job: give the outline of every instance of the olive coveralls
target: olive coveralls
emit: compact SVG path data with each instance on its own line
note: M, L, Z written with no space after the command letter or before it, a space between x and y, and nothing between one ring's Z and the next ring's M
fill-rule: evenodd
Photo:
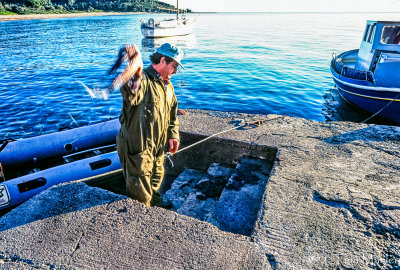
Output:
M149 68L144 69L139 88L136 92L132 91L130 87L133 83L128 81L121 89L123 100L122 110L119 118L121 126L117 139L117 150L123 170L125 180L127 195L149 206L161 204L161 198L158 191L160 187L164 174L164 149L166 142L170 139L175 139L179 140L177 112L177 100L175 95L173 86L171 82L164 83L160 75L156 72L152 66L147 67Z

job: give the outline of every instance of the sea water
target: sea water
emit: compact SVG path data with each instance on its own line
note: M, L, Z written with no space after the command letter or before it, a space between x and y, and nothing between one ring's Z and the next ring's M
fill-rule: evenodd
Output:
M142 52L145 66L150 65L149 57L161 44L168 42L181 47L185 53L183 68L172 78L180 108L207 109L250 113L287 115L321 121L350 121L359 122L371 115L351 106L338 97L329 70L332 54L358 48L360 43L367 19L394 20L399 14L392 13L210 13L199 15L193 34L184 37L157 39L144 39L140 31L140 20L155 16L146 14L48 19L0 22L0 139L28 137L56 131L65 127L75 127L109 119L118 116L121 108L121 97L119 92L112 93L107 99L94 99L86 92L84 85L90 88L101 88L109 86L116 74L108 74L120 48L127 44L136 43ZM387 124L384 120L375 117L370 123ZM169 15L154 15L160 19Z

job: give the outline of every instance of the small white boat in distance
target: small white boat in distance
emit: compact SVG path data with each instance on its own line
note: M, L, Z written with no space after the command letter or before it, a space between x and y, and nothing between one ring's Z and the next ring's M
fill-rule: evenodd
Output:
M156 21L154 19L150 19L146 22L142 19L141 30L144 37L149 38L171 37L174 36L182 36L190 34L192 32L196 18L191 18L187 19L183 18L177 19L171 19Z
M141 21L141 31L144 37L149 38L171 37L174 36L182 36L190 34L193 31L194 25L197 19L196 17L188 18L183 17L179 18L179 13L178 0L177 0L176 19L166 19L157 21L151 18L146 22L143 18Z

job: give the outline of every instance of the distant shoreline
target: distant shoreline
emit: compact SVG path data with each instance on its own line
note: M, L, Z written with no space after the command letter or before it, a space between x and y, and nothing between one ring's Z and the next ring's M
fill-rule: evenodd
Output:
M0 21L6 21L27 20L44 19L61 18L77 17L98 16L121 15L136 14L146 14L142 12L94 12L90 13L86 12L81 12L83 13L77 13L55 14L38 14L16 15L0 15Z

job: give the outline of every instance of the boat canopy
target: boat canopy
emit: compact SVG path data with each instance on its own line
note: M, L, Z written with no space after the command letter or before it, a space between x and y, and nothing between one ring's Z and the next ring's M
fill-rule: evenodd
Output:
M166 20L159 21L158 24L159 27L167 28L170 27L170 28L173 27L177 27L178 25L178 20L174 19L168 19L170 20L164 19Z
M376 63L380 56L382 52L387 53L400 53L400 21L376 21L368 20L365 29L361 43L357 59L355 66L355 69L370 71Z

